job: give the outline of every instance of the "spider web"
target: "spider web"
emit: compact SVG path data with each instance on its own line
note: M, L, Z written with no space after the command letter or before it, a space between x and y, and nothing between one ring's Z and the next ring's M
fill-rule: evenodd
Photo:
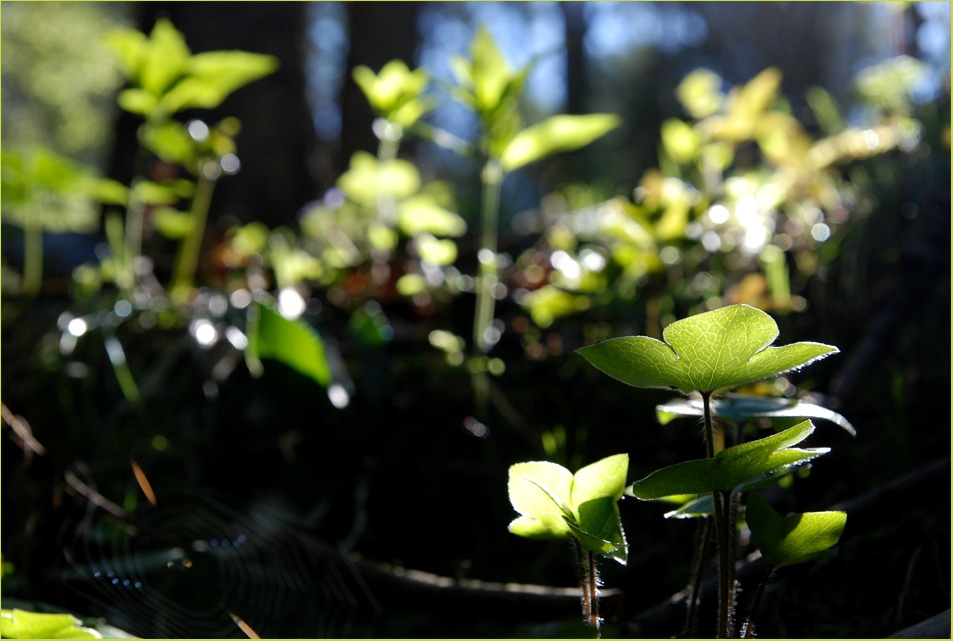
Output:
M196 492L181 491L160 493L154 506L148 504L123 518L88 504L82 516L64 525L60 541L67 565L63 583L104 608L109 624L139 636L155 638L245 638L248 634L243 624L262 637L354 637L371 635L380 608L347 558L306 530L305 525L281 508L260 501L245 508L223 494L204 489Z

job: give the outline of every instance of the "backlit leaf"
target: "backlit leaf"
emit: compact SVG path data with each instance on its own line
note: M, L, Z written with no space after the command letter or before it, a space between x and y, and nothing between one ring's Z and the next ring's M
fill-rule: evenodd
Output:
M0 614L0 635L5 638L36 639L93 638L102 638L101 634L92 629L81 626L81 621L72 615L63 613L39 613L16 609L1 609Z
M748 499L745 513L746 521L763 556L768 563L777 567L809 561L823 554L839 540L846 524L847 516L845 512L835 511L794 514L782 518L763 497L753 492Z
M801 367L839 351L836 347L813 342L802 342L780 347L769 347L778 335L777 325L769 315L762 311L746 305L734 305L686 318L671 324L663 332L664 342L644 336L616 338L577 350L588 361L607 374L625 383L638 387L676 388L686 393L693 391L711 392L759 380Z
M505 171L510 171L559 152L577 149L587 145L619 126L621 119L613 114L591 114L589 115L561 115L553 116L518 132L506 146L502 155L502 166Z
M569 508L573 474L565 468L552 462L527 462L513 465L509 468L508 490L510 501L514 509L523 516L511 523L510 530L516 534L533 538L563 538L569 535L570 531L565 518L566 512ZM528 524L527 519L534 521L536 525Z
M795 399L779 398L728 393L722 398L711 400L711 410L713 415L741 423L751 418L800 418L823 419L834 423L846 430L852 435L856 435L856 431L848 420L838 413L819 405ZM691 398L677 398L655 407L660 424L664 424L677 416L703 416L703 403L701 399Z
M246 361L251 372L257 376L263 372L262 359L272 359L282 363L310 378L323 387L327 387L331 380L330 367L328 363L323 342L315 329L301 319L288 320L270 307L261 303L256 303L249 312L248 345L246 349Z
M712 458L688 461L663 468L636 482L627 489L627 493L645 500L681 494L700 494L717 491L732 491L743 483L759 480L764 476L793 465L803 463L828 452L829 448L802 449L791 447L806 438L815 430L811 421L805 421L789 429L769 437L722 450Z

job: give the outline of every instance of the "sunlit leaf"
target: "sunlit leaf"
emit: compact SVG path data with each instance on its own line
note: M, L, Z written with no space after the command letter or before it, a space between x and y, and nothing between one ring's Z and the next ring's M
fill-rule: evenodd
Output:
M717 491L732 491L744 483L759 480L763 476L796 464L801 464L828 452L829 448L800 449L792 447L808 437L814 430L813 424L808 420L789 429L769 437L722 450L712 458L688 461L663 468L636 482L627 488L627 493L645 500L680 494L699 494Z
M741 423L751 418L800 418L823 419L834 423L846 430L852 435L856 435L856 431L848 420L837 412L816 404L794 399L768 397L728 393L722 398L711 400L711 410L714 415ZM703 416L703 404L701 399L673 399L673 400L657 406L656 410L660 423L665 424L675 416Z
M156 96L161 96L183 72L184 66L191 53L185 42L183 35L173 25L168 19L160 18L156 23L150 35L141 64L139 78L141 87L146 91Z
M363 65L354 69L353 78L364 93L375 112L381 116L404 127L408 127L413 124L425 113L433 107L433 101L419 97L429 83L429 76L425 70L419 69L411 72L402 60L393 60L385 64L377 75L369 68Z
M755 492L749 495L745 513L747 523L762 555L769 564L777 567L805 562L817 558L838 542L846 525L847 516L845 512L835 511L794 514L784 517L777 513L765 499Z
M577 350L588 361L607 374L625 383L638 387L676 388L686 393L693 391L710 392L759 380L801 367L839 351L836 347L810 342L802 342L780 347L769 347L778 336L778 327L769 314L746 305L733 305L686 318L671 324L663 332L664 342L645 336L615 338Z
M414 236L421 233L429 233L439 237L460 237L466 233L467 227L465 220L459 215L439 205L432 196L425 194L418 194L410 197L400 203L397 211L397 225L403 233L409 236Z
M156 108L158 101L154 94L137 88L130 88L122 91L118 94L117 100L120 107L125 111L143 116L146 116Z
M169 205L174 204L180 200L181 196L171 185L167 185L145 180L136 183L133 189L132 194L133 198L144 204L151 205Z
M245 355L249 370L256 375L260 375L263 370L262 359L271 359L282 363L310 378L323 387L327 387L331 380L331 374L323 342L317 332L307 323L301 319L289 320L267 305L256 302L249 311L248 343Z
M138 77L148 42L147 36L139 30L133 29L122 29L111 32L105 36L106 45L115 53L125 76L134 82Z
M416 239L416 248L419 256L426 262L435 265L444 266L453 264L457 257L457 247L454 241L446 239L440 240L429 234L423 234Z
M707 69L697 69L688 74L677 87L676 95L689 114L696 119L703 118L715 113L720 109L724 98L720 91L722 80L717 74Z
M508 491L510 501L516 511L523 515L510 524L510 531L523 536L529 535L533 538L564 538L569 535L570 531L565 518L568 512L571 517L571 492L573 477L571 472L558 464L547 462L529 462L512 465L509 470ZM537 524L532 526L526 520L532 520Z
M401 276L397 281L395 285L397 291L401 296L409 297L426 291L428 287L426 278L420 274L412 273L408 273Z
M676 161L680 163L689 163L697 158L701 141L696 131L682 120L672 118L665 120L662 124L660 132L663 146L668 154Z
M581 469L574 475L560 465L548 462L519 463L510 467L508 486L511 504L522 515L511 523L509 529L515 534L532 538L564 538L571 534L586 549L625 564L627 557L627 547L617 504L623 493L628 466L628 455L622 454L608 457Z
M170 239L177 240L185 238L192 229L194 219L192 215L186 212L179 211L169 207L162 207L152 211L152 221L156 229L164 236Z
M505 171L511 171L556 153L580 148L589 144L619 126L621 119L613 114L590 114L588 115L561 115L553 116L518 132L506 146L502 155L502 164Z
M39 613L16 609L1 609L0 614L0 635L5 638L36 639L95 638L102 638L101 634L92 629L83 627L80 620L68 614L52 613Z
M617 501L622 497L625 486L629 460L627 454L620 454L607 457L584 467L574 474L572 488L571 497L573 505L580 505L586 502L607 497Z
M412 163L399 159L381 162L369 153L359 151L352 155L349 168L338 180L338 185L348 198L364 206L375 207L379 198L384 197L400 200L409 197L420 189L420 178L418 170Z
M278 67L278 60L274 56L238 51L211 51L194 55L185 62L183 70L187 75L172 87L161 99L160 104L169 113L174 113L187 108L199 108L210 109L216 107L236 90L251 82L274 72Z
M171 120L165 120L158 123L147 123L140 128L140 139L145 147L157 155L160 159L173 164L190 165L196 158L196 147L195 142L184 125L179 122Z
M537 326L545 328L550 326L556 318L587 310L591 305L591 300L588 296L570 293L552 285L546 285L540 288L530 292L523 297L521 301L522 306L528 310L533 321Z

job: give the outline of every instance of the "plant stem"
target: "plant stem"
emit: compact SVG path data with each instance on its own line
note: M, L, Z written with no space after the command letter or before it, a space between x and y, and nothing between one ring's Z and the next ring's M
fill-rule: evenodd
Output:
M473 332L473 348L474 356L481 356L487 353L494 343L487 335L487 330L493 321L495 302L492 292L497 282L497 243L499 208L503 171L499 160L491 157L484 167L482 174L483 188L481 214L481 240L478 254L479 272L477 279L477 296ZM488 396L489 382L487 370L481 368L473 377L477 411L482 414L485 410Z
M717 638L728 638L730 634L734 594L733 566L734 558L731 547L731 522L729 515L730 492L720 491L712 493L714 520L718 545L719 593ZM708 458L714 458L714 428L710 405L712 392L702 392L704 414L706 451Z
M192 203L191 211L192 217L192 227L183 241L176 261L172 283L171 292L173 300L180 302L185 300L192 286L197 266L209 208L215 181L205 176L204 171L200 168L198 181Z
M39 216L34 213L29 213L24 222L24 261L22 287L22 292L29 297L34 297L40 292L42 281L43 257L43 229Z
M764 576L757 589L755 596L751 605L748 617L743 629L743 638L752 638L753 634L753 621L765 589L774 570L774 566L768 565Z
M694 638L697 618L698 603L703 579L709 539L711 532L711 519L703 518L697 523L695 537L695 550L692 568L692 582L685 625L681 638Z
M597 631L597 639L599 635L600 621L598 610L598 579L595 564L595 556L593 552L585 549L577 539L573 538L579 563L583 617L584 621Z

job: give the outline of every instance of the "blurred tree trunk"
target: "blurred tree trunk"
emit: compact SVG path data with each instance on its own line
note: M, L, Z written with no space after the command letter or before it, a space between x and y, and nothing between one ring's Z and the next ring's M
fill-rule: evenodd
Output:
M242 130L236 140L242 170L236 176L222 178L213 198L211 217L233 216L244 222L260 220L270 226L292 223L298 210L320 193L311 167L318 144L306 95L305 59L308 45L308 3L290 2L150 2L139 4L139 27L149 34L158 18L167 17L184 35L192 53L213 50L240 50L275 55L281 66L275 73L238 90L216 109L182 114L203 119L211 125L228 116L235 116L242 122ZM117 143L114 177L127 182L131 177L136 144L134 131L140 122L124 114L118 123L120 138Z
M341 96L341 114L340 154L338 158L338 170L346 170L351 155L356 151L361 150L376 154L378 142L371 129L373 115L362 92L353 80L351 73L356 66L366 65L376 73L391 59L401 59L411 68L415 68L415 55L418 37L416 25L420 2L347 2L346 6L348 14L350 47L347 60L347 69Z
M583 2L560 2L559 6L562 11L565 25L565 39L567 54L566 79L566 112L575 115L584 114L587 110L586 104L589 92L587 61L584 49L584 39L588 25L585 20Z

